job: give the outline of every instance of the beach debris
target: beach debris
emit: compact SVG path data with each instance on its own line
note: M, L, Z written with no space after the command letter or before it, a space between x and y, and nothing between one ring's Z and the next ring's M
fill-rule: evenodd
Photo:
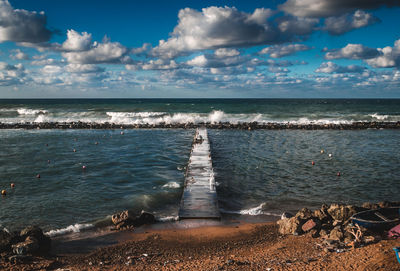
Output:
M1 193L1 195L5 196L7 194L6 190L2 190Z
M308 220L307 221L307 222L302 225L302 228L303 232L307 232L313 230L311 229L316 229L318 225L316 224L321 222L317 221L319 220L310 219Z
M38 174L37 173L36 178L41 178L40 174Z
M15 184L13 183L11 183L10 186L11 188L15 188Z
M398 239L400 238L400 224L396 226L389 230L388 235L389 238L393 238Z

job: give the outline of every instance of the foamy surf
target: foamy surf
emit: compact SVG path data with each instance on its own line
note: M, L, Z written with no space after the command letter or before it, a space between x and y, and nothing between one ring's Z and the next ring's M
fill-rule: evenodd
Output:
M246 215L253 216L266 215L271 216L275 216L279 217L281 215L279 214L268 212L263 211L264 206L265 208L266 203L261 203L261 204L255 207L236 211L220 209L220 210L222 213L231 214Z
M47 110L31 109L24 108L20 108L18 109L17 110L17 111L19 115L32 115L43 114L47 114L48 112Z
M177 216L166 216L164 217L157 217L156 220L160 222L171 222L178 221L179 219L179 217Z
M171 188L175 189L180 188L180 184L176 182L168 182L168 183L163 185L162 187L165 188Z
M82 230L93 228L95 226L92 224L75 224L73 225L69 225L68 227L60 229L52 230L49 231L45 233L47 236L52 237L63 235L70 233L76 233L81 231Z

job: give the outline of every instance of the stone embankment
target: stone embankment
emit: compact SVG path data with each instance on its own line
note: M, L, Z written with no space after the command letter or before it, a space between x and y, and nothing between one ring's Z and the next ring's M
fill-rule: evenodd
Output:
M320 209L312 211L304 207L294 215L288 213L284 213L281 220L276 221L279 227L279 233L283 235L300 235L308 233L315 238L321 238L322 242L321 247L326 251L333 251L340 252L344 250L367 244L378 242L386 237L384 232L373 232L352 223L350 218L355 214L359 212L371 209L376 209L390 207L396 207L400 206L400 202L381 202L376 204L364 203L361 207L352 205L335 204L327 205L322 205Z

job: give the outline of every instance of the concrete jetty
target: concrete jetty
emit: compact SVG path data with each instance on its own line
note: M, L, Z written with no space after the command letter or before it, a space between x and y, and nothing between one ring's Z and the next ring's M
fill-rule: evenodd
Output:
M179 219L220 219L216 189L211 157L209 140L206 128L197 128L194 138L190 157L185 176L185 183L179 213Z

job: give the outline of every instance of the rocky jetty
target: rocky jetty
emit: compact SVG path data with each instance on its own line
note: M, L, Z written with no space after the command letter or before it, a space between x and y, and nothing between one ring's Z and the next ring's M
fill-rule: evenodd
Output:
M382 233L376 232L371 232L366 229L351 223L351 216L359 212L371 209L400 206L400 202L382 202L374 204L365 202L361 207L357 206L340 204L322 205L320 209L312 211L306 208L299 210L294 216L287 213L281 219L277 221L279 228L279 233L283 235L300 235L310 233L315 239L320 237L323 241L321 247L327 251L335 251L339 252L345 249L379 241L382 239Z
M138 227L147 224L152 224L156 222L156 220L153 214L143 211L138 215L136 215L132 212L128 210L126 210L119 213L112 215L112 221L114 225L114 230L122 230L129 229L131 230L135 228L133 227Z
M12 263L16 263L25 261L29 259L33 255L44 255L48 253L50 249L51 245L51 240L48 236L44 235L42 230L36 226L30 226L25 228L19 232L10 232L5 229L0 229L0 253L1 257L4 261L8 261Z
M244 123L231 123L227 122L213 123L180 123L136 124L128 124L106 123L79 122L46 122L38 123L34 122L14 123L0 123L0 129L137 129L141 128L145 129L158 128L165 128L194 129L200 127L205 127L211 129L228 129L251 130L263 129L270 130L284 130L288 129L295 130L351 130L374 129L400 129L400 122L356 122L345 124L326 124L314 123L306 124L284 123L260 123L256 122Z

